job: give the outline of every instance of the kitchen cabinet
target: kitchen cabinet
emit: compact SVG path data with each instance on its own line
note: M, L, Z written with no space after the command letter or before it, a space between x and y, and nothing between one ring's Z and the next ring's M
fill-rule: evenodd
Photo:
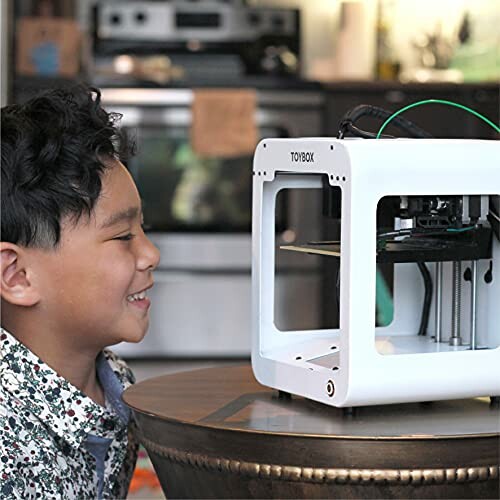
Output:
M433 98L453 101L469 107L484 115L495 123L499 124L499 105L500 87L498 83L473 84L408 84L373 82L343 82L327 85L325 89L327 95L326 118L327 135L337 136L339 122L346 112L359 104L370 104L392 111L396 111L416 101ZM436 104L430 104L417 107L407 111L402 115L420 126L436 137L443 138L478 138L491 139L497 137L496 131L478 118L458 108ZM381 121L364 118L358 123L363 129L376 132L381 125ZM402 136L401 131L390 126L386 130L388 134Z

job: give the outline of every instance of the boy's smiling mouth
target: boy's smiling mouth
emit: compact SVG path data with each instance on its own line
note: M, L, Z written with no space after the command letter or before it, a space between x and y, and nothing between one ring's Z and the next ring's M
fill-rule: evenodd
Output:
M150 301L147 295L147 291L154 285L152 284L147 287L141 291L131 294L126 297L127 302L142 309L147 309L150 305Z

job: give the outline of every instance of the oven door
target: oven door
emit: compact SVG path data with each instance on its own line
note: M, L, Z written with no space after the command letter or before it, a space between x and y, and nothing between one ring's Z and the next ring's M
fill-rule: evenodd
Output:
M127 164L139 189L143 203L144 221L150 237L162 253L161 268L189 269L194 268L250 268L252 173L253 154L229 158L200 158L193 151L190 144L191 108L194 93L190 90L138 89L103 89L103 103L108 110L120 113L122 117L121 123L137 142L137 154ZM279 137L316 136L321 134L321 100L317 93L259 91L256 118L261 138ZM276 228L286 243L291 243L298 228L306 228L308 239L318 238L319 227L305 220L310 206L317 202L306 194L295 193L278 197L276 209ZM289 266L302 265L296 255L289 255L284 265ZM200 256L199 247L205 248Z
M251 229L252 179L252 154L227 158L211 157L207 158L199 157L193 150L190 143L189 128L179 124L180 120L173 123L154 123L154 114L149 110L144 115L146 121L136 127L128 127L137 144L137 154L128 161L127 166L135 180L143 201L144 223L150 232L224 234L250 233ZM261 137L287 137L286 131L275 127L260 127ZM277 224L280 231L286 227L285 204L283 200L277 208Z

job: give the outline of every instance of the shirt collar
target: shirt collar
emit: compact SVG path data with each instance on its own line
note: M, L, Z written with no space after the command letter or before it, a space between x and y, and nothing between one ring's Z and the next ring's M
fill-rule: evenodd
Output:
M104 391L107 402L125 425L128 423L130 416L130 409L124 403L121 397L125 386L130 385L126 379L119 377L120 373L115 363L116 359L108 352L104 351L99 354L96 361L97 376Z
M119 370L109 364L115 359L107 353L101 353L96 360L98 375L108 398L116 413L103 408L57 373L8 332L0 327L0 385L16 399L17 403L34 415L56 435L66 441L70 446L78 448L89 433L97 434L104 429L114 429L127 423L129 414L124 409L117 406L117 401L121 396L120 392L130 383L125 377L118 379Z

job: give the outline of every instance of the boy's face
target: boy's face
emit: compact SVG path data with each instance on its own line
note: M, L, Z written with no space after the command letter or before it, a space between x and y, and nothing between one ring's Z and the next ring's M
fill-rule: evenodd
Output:
M66 339L77 347L99 349L122 341L139 342L148 328L150 303L144 292L153 285L152 272L159 262L159 252L144 234L141 225L142 221L141 202L135 185L129 173L121 163L110 159L110 166L102 177L102 191L90 218L83 217L76 225L66 220L62 225L60 246L54 250L37 250L36 278L42 300L35 307L41 308L51 327L60 334L59 338Z

